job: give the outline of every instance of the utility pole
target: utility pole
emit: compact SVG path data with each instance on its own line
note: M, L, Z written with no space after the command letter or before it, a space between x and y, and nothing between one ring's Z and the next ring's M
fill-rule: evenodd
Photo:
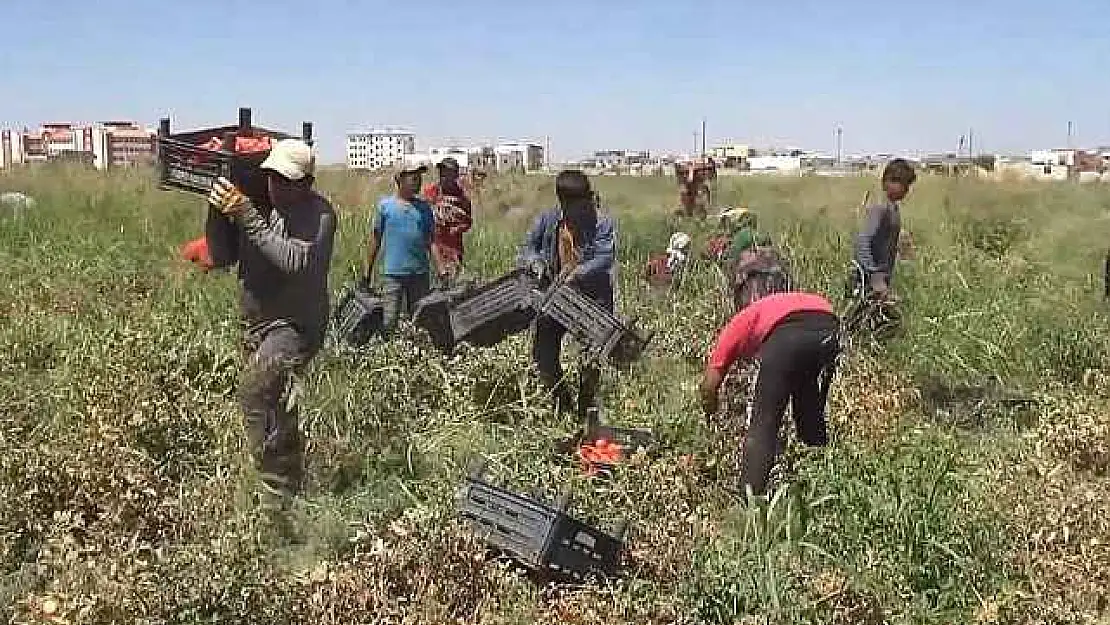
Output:
M1067 148L1070 149L1072 148L1073 124L1073 121L1067 121Z
M545 170L550 169L551 158L551 139L550 135L545 135L545 148L543 162L543 167Z
M693 137L694 143L692 155L698 152L699 143L698 138L699 140L699 134L697 131L693 131Z
M969 160L974 159L973 143L974 139L974 133L973 128L969 128L968 137L968 154Z
M703 158L706 154L706 119L704 116L702 120L701 133L701 155Z
M835 134L836 162L839 166L842 160L842 129L841 125L836 127Z

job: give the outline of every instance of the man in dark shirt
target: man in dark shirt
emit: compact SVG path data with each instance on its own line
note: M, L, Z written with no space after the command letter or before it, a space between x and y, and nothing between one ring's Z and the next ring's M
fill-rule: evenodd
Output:
M916 179L916 174L912 166L905 159L895 159L886 166L881 177L887 202L870 206L867 212L867 222L857 238L855 260L862 271L865 283L860 286L863 290L884 297L888 294L898 255L901 227L900 202L905 198Z
M338 219L329 201L313 190L315 157L310 147L298 138L277 142L260 168L266 173L269 197L274 209L264 214L226 178L219 179L212 190L206 232L212 263L220 269L238 263L243 320L246 369L239 393L250 449L262 474L263 484L283 498L296 493L301 483L303 447L295 406L289 397L295 373L307 365L323 344L329 310L328 275Z
M531 268L534 273L571 285L610 312L614 306L615 224L609 215L599 214L597 196L593 193L587 176L579 170L566 170L557 175L555 183L558 206L539 215L527 235L518 260L519 265ZM584 363L577 401L573 400L564 383L564 373L560 363L562 342L567 330L551 317L539 316L535 323L533 357L542 381L552 391L559 410L569 410L573 404L582 418L593 405L600 381L600 372L595 363Z

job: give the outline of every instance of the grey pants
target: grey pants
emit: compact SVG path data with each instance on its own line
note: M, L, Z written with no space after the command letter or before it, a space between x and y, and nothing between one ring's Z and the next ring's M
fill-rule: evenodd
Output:
M246 327L243 344L246 365L239 389L239 396L249 448L257 468L262 472L263 481L271 487L292 494L300 489L303 472L303 455L304 443L299 427L296 400L293 391L295 376L300 373L319 349L321 340L311 337L287 322L277 321Z
M384 324L384 330L387 335L391 335L399 323L402 313L406 319L411 319L415 312L417 302L428 294L430 290L430 274L418 274L416 275L397 276L387 275L383 276Z

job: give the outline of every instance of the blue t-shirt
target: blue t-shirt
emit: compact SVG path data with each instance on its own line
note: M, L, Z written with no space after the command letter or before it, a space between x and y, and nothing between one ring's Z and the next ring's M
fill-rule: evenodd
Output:
M434 215L431 206L425 200L417 198L407 202L395 196L382 198L379 202L374 221L374 231L381 239L381 252L384 258L383 274L395 276L418 275L430 273L428 245L434 229Z

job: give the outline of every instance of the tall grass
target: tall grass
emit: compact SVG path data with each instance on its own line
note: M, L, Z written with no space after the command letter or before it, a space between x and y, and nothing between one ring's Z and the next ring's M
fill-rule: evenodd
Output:
M659 332L645 361L626 371L607 371L603 395L609 420L656 429L665 444L659 457L622 468L611 482L592 481L551 450L579 424L552 413L530 369L527 336L449 358L436 354L418 333L356 353L329 349L319 356L304 382L309 488L295 510L292 531L275 526L255 501L233 393L238 372L236 286L233 274L200 274L177 258L178 246L202 232L205 208L198 197L156 190L150 171L97 174L60 167L0 174L0 190L28 191L40 202L34 213L0 216L0 499L0 615L19 623L198 622L347 623L732 623L736 622L945 623L953 622L1070 623L1106 618L1110 569L1106 315L1099 281L1109 195L1097 187L923 178L909 197L903 219L916 244L916 258L902 262L896 283L908 317L907 336L884 347L859 345L838 376L829 411L834 443L823 451L788 447L774 496L764 507L740 508L732 490L741 442L698 413L693 385L721 319L709 267L698 265L675 299L651 292L638 280L640 266L679 227L702 243L713 227L674 222L672 179L602 177L596 186L618 223L621 311ZM454 519L453 490L472 456L488 458L491 478L524 490L574 485L574 513L602 524L631 520L629 576L612 585L543 589L488 556ZM721 179L720 203L749 206L790 254L801 286L840 298L861 198L873 179ZM524 229L554 199L550 178L494 178L483 191L466 257L470 273L492 278L511 267ZM388 181L348 172L327 172L318 183L340 212L339 240L330 278L335 291L361 268L371 208Z

